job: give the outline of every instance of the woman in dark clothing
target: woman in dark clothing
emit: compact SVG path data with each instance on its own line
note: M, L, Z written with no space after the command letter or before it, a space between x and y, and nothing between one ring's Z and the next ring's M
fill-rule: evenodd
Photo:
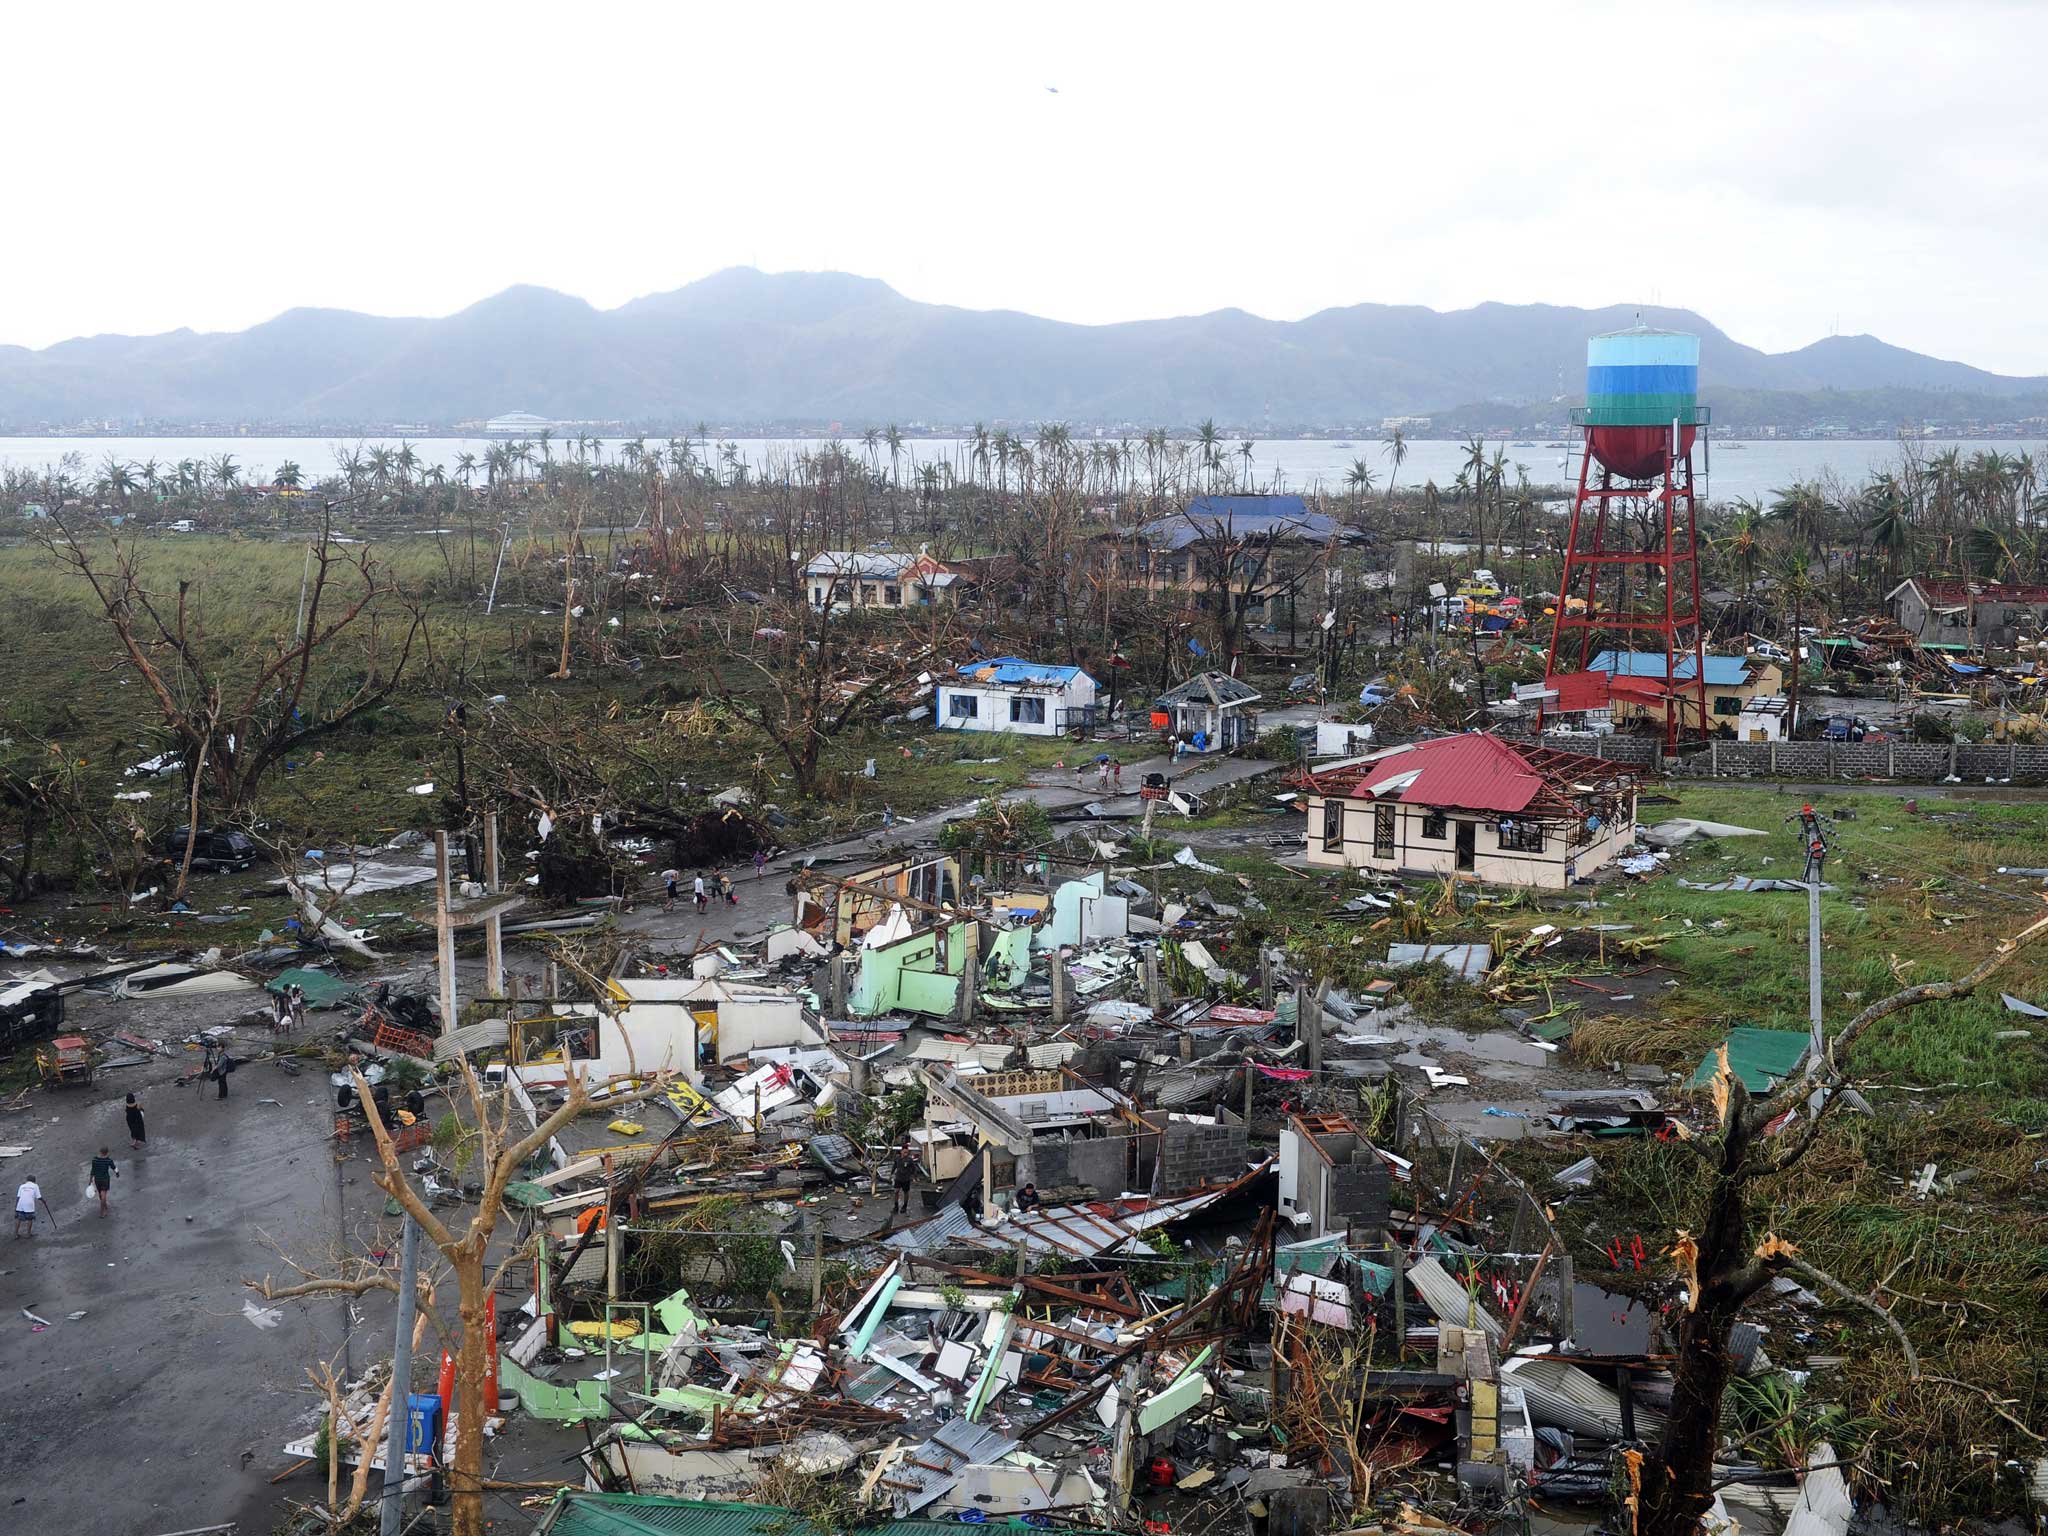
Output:
M98 1199L100 1213L103 1217L109 1214L108 1194L116 1169L108 1147L102 1146L98 1154L91 1161L89 1171L90 1184Z
M134 1093L128 1093L124 1110L132 1147L136 1149L142 1149L146 1143L146 1130L144 1112Z

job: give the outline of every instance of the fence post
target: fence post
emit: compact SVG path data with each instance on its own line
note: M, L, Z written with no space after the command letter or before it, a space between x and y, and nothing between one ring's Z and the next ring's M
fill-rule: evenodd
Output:
M1718 736L1710 742L1710 776L1719 777L1718 759L1720 743Z
M1952 778L1958 777L1957 766L1957 744L1952 740L1949 746L1948 776Z
M2017 754L2017 742L2008 742L2008 769L2006 777L2009 781L2016 776Z
M1775 778L1778 773L1778 743L1774 740L1769 745L1768 767L1770 775Z
M1895 780L1897 776L1896 761L1896 742L1887 742L1887 778Z

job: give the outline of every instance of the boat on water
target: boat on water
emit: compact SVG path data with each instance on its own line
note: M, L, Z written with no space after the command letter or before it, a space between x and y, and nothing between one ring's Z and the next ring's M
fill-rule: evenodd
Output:
M1742 451L1746 450L1747 445L1741 442L1722 442L1716 445L1723 451Z
M1556 449L1565 449L1568 445L1564 442L1560 441L1556 441L1542 445L1547 448Z
M1517 441L1508 445L1515 448L1534 448L1539 445L1532 441Z

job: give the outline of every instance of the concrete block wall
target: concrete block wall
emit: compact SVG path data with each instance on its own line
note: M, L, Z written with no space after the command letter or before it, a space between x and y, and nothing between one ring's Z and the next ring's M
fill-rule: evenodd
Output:
M1962 744L1811 742L1743 743L1721 741L1687 758L1681 771L1723 777L1835 780L1844 777L1932 783L1953 775L1967 782L2010 779L2014 783L2048 783L2048 747L1998 744Z
M1206 1183L1226 1182L1244 1171L1248 1153L1247 1128L1242 1120L1225 1111L1217 1125L1204 1125L1181 1121L1168 1122L1162 1144L1160 1188L1166 1192L1185 1190Z

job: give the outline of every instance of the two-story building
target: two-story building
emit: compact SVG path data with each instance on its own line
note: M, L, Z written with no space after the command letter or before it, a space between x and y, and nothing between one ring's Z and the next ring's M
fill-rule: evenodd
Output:
M1492 883L1560 889L1625 851L1635 841L1635 770L1626 765L1480 732L1395 746L1338 769L1305 776L1309 863L1326 867L1370 869L1390 874L1465 876Z
M1321 586L1310 587L1309 576L1324 563L1342 530L1331 518L1311 510L1300 495L1207 495L1194 498L1180 511L1140 527L1134 535L1138 579L1151 591L1181 590L1193 593L1198 606L1209 607L1226 587L1250 620L1279 623L1306 591L1317 601Z

